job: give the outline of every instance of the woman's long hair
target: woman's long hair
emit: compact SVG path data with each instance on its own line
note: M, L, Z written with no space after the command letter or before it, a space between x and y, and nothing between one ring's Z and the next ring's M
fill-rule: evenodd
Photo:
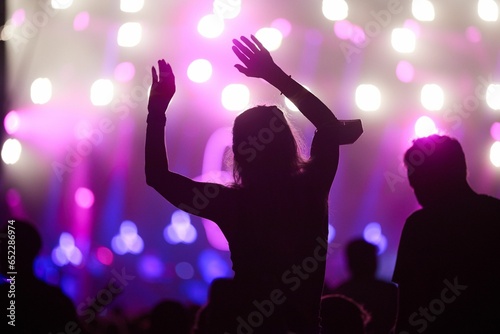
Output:
M298 144L290 126L283 112L275 106L258 106L247 110L236 117L233 128L233 144L232 148L234 157L233 174L236 186L243 187L266 184L270 182L283 181L300 173L304 165Z

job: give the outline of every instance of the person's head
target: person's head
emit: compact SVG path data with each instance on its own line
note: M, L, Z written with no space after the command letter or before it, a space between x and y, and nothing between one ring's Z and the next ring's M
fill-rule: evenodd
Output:
M272 180L279 180L299 173L302 166L302 160L297 142L283 112L275 106L258 106L247 110L236 117L233 128L233 143L232 148L234 156L234 175L236 183L242 186L252 185L261 182L265 183Z
M368 242L363 239L357 239L348 243L346 250L347 259L349 270L351 273L352 277L357 277L370 278L375 276L377 268L377 258L378 250L377 246Z
M149 333L153 334L160 333L185 334L189 332L189 322L187 310L181 303L173 300L163 300L154 306L150 314L150 329Z
M8 240L12 240L10 237L14 238L16 247L15 246L16 254L16 268L18 273L22 273L22 275L30 275L32 272L35 259L42 247L42 239L37 229L30 222L15 219L12 224L13 225L8 224L0 231L0 235L4 233L5 237L0 244L2 248L1 272L4 274L9 271L7 262Z
M445 136L434 135L414 140L413 144L406 152L404 158L404 162L407 169L409 182L415 193L417 199L420 204L425 207L444 200L449 197L459 194L463 190L468 188L467 179L467 170L465 156L462 148L459 142L455 139Z
M341 294L334 294L323 296L321 300L321 321L322 333L327 334L364 334L366 325L370 321L371 317L369 313L359 304L353 300Z

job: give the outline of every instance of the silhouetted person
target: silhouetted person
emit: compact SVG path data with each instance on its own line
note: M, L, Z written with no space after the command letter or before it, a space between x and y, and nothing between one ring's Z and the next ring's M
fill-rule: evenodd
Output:
M500 233L500 200L474 192L468 184L465 155L458 141L446 136L433 135L429 137L417 139L405 154L404 161L407 168L409 181L422 208L414 213L407 219L402 232L393 279L399 286L399 313L397 323L397 333L404 331L411 333L500 333L500 285L500 244L498 240Z
M190 324L187 310L182 304L176 301L169 300L165 300L156 305L151 312L150 317L150 321L151 325L149 334L158 334L162 333L175 334L188 334L190 331Z
M71 300L57 287L49 285L35 277L33 270L33 263L42 246L42 239L34 226L27 222L15 219L15 222L4 227L0 233L12 237L2 237L0 247L2 252L0 262L2 266L1 273L9 279L15 276L15 280L5 281L0 286L0 291L2 303L2 319L0 327L0 333L84 333ZM8 263L7 256L12 256L14 253L8 251L15 251L15 258L14 262ZM15 240L14 248L9 248L8 240ZM16 275L8 274L15 271ZM7 317L7 315L14 315L14 317ZM14 310L7 310L9 307Z
M283 112L274 106L259 106L247 110L236 117L233 128L233 143L235 184L230 186L195 181L170 171L164 143L165 111L176 89L171 67L163 60L159 61L159 76L153 67L153 82L148 108L146 144L146 182L178 208L213 221L218 224L228 241L233 265L235 290L225 330L229 333L285 333L287 327L299 333L315 333L319 331L319 308L324 279L328 228L328 194L337 170L339 158L339 144L353 143L362 132L360 122L348 123L338 120L320 100L294 80L275 64L270 54L253 35L251 41L244 37L234 41L233 50L244 65L235 65L246 76L264 79L288 97L317 129L312 143L310 160L301 159L295 139Z
M347 245L346 250L347 263L350 273L350 279L333 289L332 293L341 294L347 296L363 306L365 310L369 312L372 317L366 327L367 334L385 334L390 333L395 324L397 309L397 287L392 283L377 279L376 274L378 263L377 259L378 247L362 239L357 239L352 241Z
M346 296L339 294L330 294L324 296L321 301L321 320L322 334L366 334L365 326L370 319L370 314L365 310L363 306L359 304L354 300Z
M198 312L196 320L192 333L195 334L202 334L213 333L216 328L223 328L226 322L225 319L227 314L231 312L230 308L232 307L232 299L234 294L233 285L234 283L232 278L217 278L212 281L210 286L207 303Z

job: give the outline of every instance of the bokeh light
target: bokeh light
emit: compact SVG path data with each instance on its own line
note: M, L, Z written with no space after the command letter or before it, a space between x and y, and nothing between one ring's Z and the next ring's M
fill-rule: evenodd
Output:
M222 18L217 15L213 14L209 14L202 17L199 22L197 28L200 35L207 38L215 38L221 35L224 30L224 22Z
M83 256L81 250L75 245L75 241L73 235L67 232L63 232L60 236L59 241L59 245L53 249L52 254L52 261L58 266L63 266L69 264L71 264L75 266L79 266L83 260Z
M143 239L139 236L136 224L132 221L126 220L121 223L120 228L120 233L112 238L111 243L111 248L116 254L123 255L127 253L135 254L139 254L143 251L144 245Z
M171 223L165 227L163 234L165 239L168 243L173 244L183 243L188 244L192 243L196 240L197 236L197 232L195 227L191 224L191 220L189 214L181 210L177 210L172 213Z
M228 84L222 91L221 98L221 102L224 108L230 111L241 111L248 107L250 99L250 92L247 86L242 84Z
M283 37L287 37L290 34L292 29L292 25L290 21L286 19L282 18L277 18L279 19L275 19L271 24L271 27L276 29L280 31Z
M134 47L138 45L141 41L142 37L142 25L137 22L127 22L120 27L118 31L117 42L119 46L124 47Z
M2 147L1 155L2 159L5 164L10 165L14 164L18 162L21 156L22 152L22 146L20 142L16 139L12 138L8 138L4 143Z
M110 80L106 79L98 79L92 84L90 98L93 105L98 106L105 106L111 103L113 99L114 95L114 85Z
M133 13L138 12L142 10L144 6L144 0L120 0L120 9L121 11L129 13Z
M469 41L473 43L477 43L481 42L482 38L481 32L477 27L473 26L469 26L466 30L465 35L466 33L466 37Z
M221 277L229 277L233 274L228 264L219 254L219 253L211 249L205 249L200 253L198 260L198 266L201 274L205 282L209 284L216 278Z
M51 0L51 4L52 8L57 9L65 9L69 8L73 4L73 0Z
M435 124L435 123L430 117L426 116L421 116L416 122L414 128L415 134L417 138L420 138L429 136L438 133L438 130Z
M92 207L94 203L94 194L90 189L83 187L81 187L76 190L75 195L75 200L76 204L82 208L83 208L87 209Z
M416 45L416 37L415 33L411 30L407 28L396 28L392 30L391 41L393 47L397 52L404 53L410 53L414 52Z
M490 149L490 160L492 164L496 167L500 167L500 141L497 141L493 143Z
M494 122L491 127L490 129L490 133L493 139L497 141L500 141L500 122Z
M275 28L261 28L256 32L255 36L264 46L268 51L274 51L278 49L281 45L283 37L282 32Z
M382 228L380 224L376 222L371 222L365 226L363 233L363 237L366 241L375 245L378 247L378 254L382 253L386 250L387 246L387 240L386 236L382 232Z
M323 0L322 5L322 12L325 18L332 21L344 20L348 17L349 7L347 2L343 0Z
M115 67L114 73L114 77L117 81L122 82L128 82L132 80L134 78L135 74L135 67L133 63L129 62L122 62Z
M375 85L369 84L361 84L356 88L355 97L355 101L358 108L364 111L375 111L379 109L381 105L381 94L379 89Z
M328 243L331 243L335 238L336 234L336 230L333 226L329 224L328 227L328 239L327 237Z
M444 103L444 91L439 85L435 84L427 84L422 87L421 93L421 102L424 108L428 110L433 111L442 110Z
M190 263L186 262L179 262L175 267L175 271L176 273L181 279L188 280L192 279L194 275L194 269L192 265Z
M413 0L412 3L412 13L415 18L420 21L433 21L435 17L435 10L433 5L431 1L427 0Z
M190 80L197 83L201 83L205 82L209 80L212 74L212 65L208 60L204 59L196 59L189 65L187 70L187 74Z
M140 274L144 279L149 280L154 280L158 279L162 277L165 271L165 267L163 263L159 257L154 255L143 255L139 260L138 266L138 270Z
M477 8L479 17L483 20L489 22L494 22L498 20L498 14L499 10L498 5L494 0L479 0L478 2L478 6Z
M38 78L33 81L31 88L31 99L34 104L45 104L51 100L52 94L52 84L49 78Z
M73 23L73 27L75 31L82 31L88 28L90 21L90 17L89 13L84 11L76 15L74 20Z
M15 10L12 15L11 20L12 25L16 26L17 27L21 26L25 21L26 17L26 13L24 9L22 8L18 8L20 9Z
M415 72L413 65L410 62L402 60L397 64L396 71L396 75L399 80L406 83L413 81L414 76Z
M99 262L103 264L108 266L112 264L113 262L114 257L112 252L109 248L101 246L102 247L97 248L96 255L97 258Z
M339 20L334 23L334 32L335 34L339 39L346 40L350 39L353 34L353 25L350 21L346 20Z
M487 89L486 94L486 100L487 104L491 109L496 110L500 110L500 84L490 84Z
M14 110L13 110L9 112L8 112L4 119L4 128L6 132L6 133L11 135L16 133L19 129L20 125L20 118L18 112Z

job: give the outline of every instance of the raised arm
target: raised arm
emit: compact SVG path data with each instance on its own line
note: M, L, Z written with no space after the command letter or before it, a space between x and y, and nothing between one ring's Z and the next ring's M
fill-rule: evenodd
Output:
M242 35L241 42L235 39L233 41L233 51L245 66L238 64L234 66L242 73L250 77L262 78L282 92L287 98L293 102L304 115L317 129L327 125L338 123L337 119L330 109L320 100L313 94L285 73L273 60L270 53L255 36L251 36L252 41Z
M217 206L223 202L222 186L217 184L197 182L170 170L168 161L164 135L166 120L166 110L175 92L175 79L170 65L161 59L158 63L159 69L159 76L154 67L152 69L152 84L148 107L145 153L145 171L147 184L152 187L174 206L193 214L207 218L213 219L220 210ZM210 190L210 203L205 195ZM219 195L217 199L211 195L215 193Z
M163 60L159 60L158 64L160 75L156 71L155 67L152 67L152 83L148 106L145 155L145 163L146 181L149 186L156 187L160 184L162 179L170 177L170 173L164 139L164 132L166 121L166 117L165 112L175 92L175 78L170 65Z

